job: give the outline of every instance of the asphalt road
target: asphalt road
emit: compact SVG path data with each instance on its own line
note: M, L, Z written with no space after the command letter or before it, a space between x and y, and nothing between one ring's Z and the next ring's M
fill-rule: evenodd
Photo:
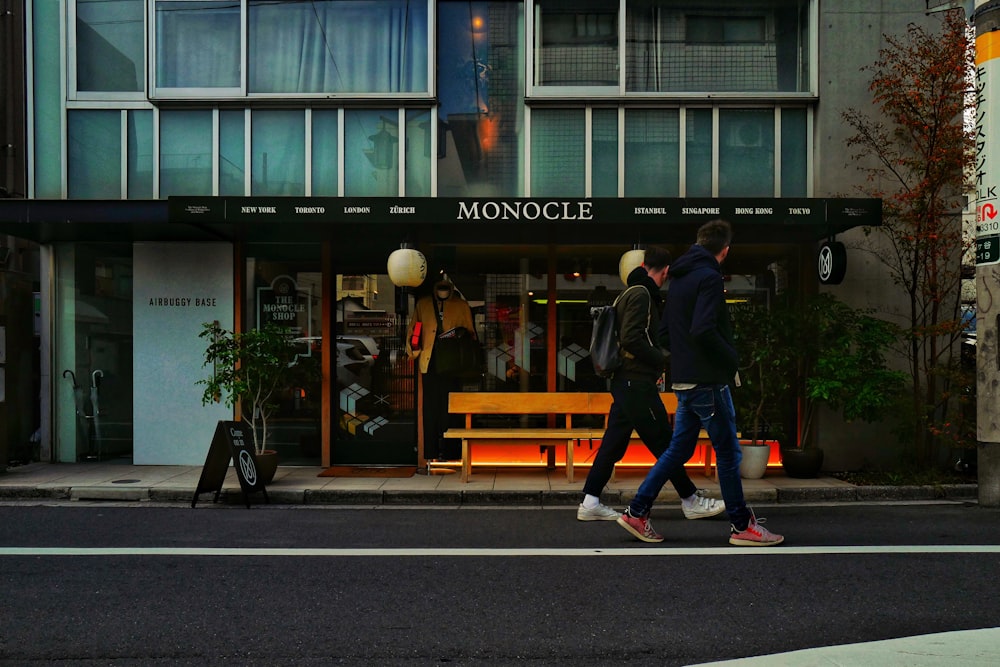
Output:
M757 507L773 531L786 534L786 544L768 549L729 548L726 519L686 521L677 508L654 510L654 526L668 538L661 546L638 543L612 522L576 522L573 508L397 508L181 506L0 503L0 665L428 665L433 664L684 665L814 647L1000 625L1000 511L959 504L801 506Z

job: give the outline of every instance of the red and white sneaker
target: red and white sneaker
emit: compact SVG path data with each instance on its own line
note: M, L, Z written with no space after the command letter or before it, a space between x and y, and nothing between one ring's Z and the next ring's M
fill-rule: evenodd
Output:
M636 538L642 541L652 543L662 542L665 538L655 531L652 526L648 516L644 517L635 517L631 515L630 510L627 508L623 514L617 518L617 523Z
M784 537L769 531L761 525L766 520L762 518L758 520L751 509L751 514L749 523L746 529L741 531L737 530L735 526L731 525L731 529L730 544L738 546L757 546L761 547L774 546L783 542Z

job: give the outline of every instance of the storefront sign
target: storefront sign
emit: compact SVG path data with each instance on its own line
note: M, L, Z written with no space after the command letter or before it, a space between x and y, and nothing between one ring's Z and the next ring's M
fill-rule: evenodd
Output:
M498 199L435 198L227 197L169 197L169 220L174 223L274 223L317 222L329 224L364 222L371 223L396 223L409 220L415 223L441 224L454 223L473 224L487 222L518 224L558 223L563 224L583 224L653 222L672 224L691 224L719 217L725 218L736 224L746 222L788 225L881 225L881 199L838 199L733 198L723 199L649 198L605 198L583 199L508 198Z
M258 474L249 425L243 422L231 421L219 421L206 458L201 475L192 500L192 509L196 505L199 494L209 492L215 492L214 501L218 501L231 460L235 462L234 467L246 505L250 507L249 493L257 491L262 492L265 502L268 502L265 484Z

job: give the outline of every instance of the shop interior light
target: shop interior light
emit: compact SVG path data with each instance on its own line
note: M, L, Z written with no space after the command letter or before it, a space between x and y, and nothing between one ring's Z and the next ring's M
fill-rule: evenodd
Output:
M390 254L387 263L387 272L394 285L402 287L419 287L424 281L427 274L427 264L425 256L408 243L404 242L401 247Z
M624 253L621 258L619 264L619 276L623 284L627 286L628 275L636 268L642 266L644 259L645 250L643 246L637 243L632 249Z

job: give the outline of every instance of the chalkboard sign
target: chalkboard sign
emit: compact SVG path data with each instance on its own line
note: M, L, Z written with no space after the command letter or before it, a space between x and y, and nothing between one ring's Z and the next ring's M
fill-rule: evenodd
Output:
M242 421L219 421L196 489L192 501L192 507L196 506L199 494L215 491L214 503L218 501L229 466L230 460L235 462L235 469L244 500L249 509L250 505L249 493L256 491L262 492L265 503L269 502L264 482L258 474L250 427Z

